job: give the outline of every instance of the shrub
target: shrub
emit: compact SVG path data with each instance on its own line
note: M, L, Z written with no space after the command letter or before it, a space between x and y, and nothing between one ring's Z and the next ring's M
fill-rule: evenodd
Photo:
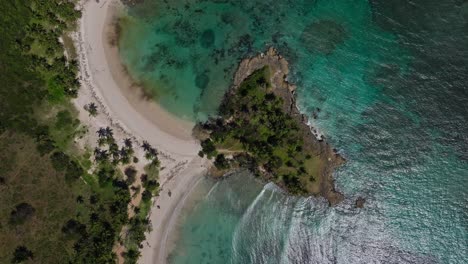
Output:
M148 190L145 190L142 194L142 200L146 202L150 201L152 197L152 193Z
M130 185L134 183L136 178L137 172L137 170L132 166L130 166L126 168L124 172L127 177L127 179L126 181L128 185Z
M270 171L272 171L280 168L283 164L283 162L281 158L277 156L272 156L266 165L266 168Z
M301 193L304 191L301 184L299 179L297 175L293 174L283 175L283 180L286 186L291 193L296 194Z
M201 142L201 144L203 153L204 153L211 159L215 154L216 156L216 148L212 140L211 139L207 139Z
M13 258L11 262L14 263L20 263L25 261L29 259L33 259L33 253L27 247L23 246L18 246L15 250L13 254Z
M148 179L156 179L159 175L159 161L158 159L154 159L151 163L145 166L145 171L148 177Z
M227 159L226 159L224 154L218 154L216 157L214 164L218 169L225 169L229 168L229 163Z
M21 203L17 205L16 205L15 209L11 212L10 217L10 223L15 225L22 224L33 216L35 212L35 208L29 204L27 203Z
M69 219L62 228L62 232L67 235L70 236L85 235L86 231L86 226L78 221L74 219Z
M100 186L103 186L107 184L113 179L115 172L115 171L112 167L106 166L104 166L98 171L97 176L98 174L98 179Z
M131 249L124 253L124 256L126 261L124 262L132 264L137 263L138 257L139 259L140 254L137 250Z
M64 110L59 112L58 112L56 116L56 121L57 119L55 126L59 129L63 129L64 127L72 125L74 120L71 114L68 110Z
M44 140L40 141L38 145L37 144L37 149L39 152L41 156L42 156L49 153L53 151L55 147L54 145L54 141L49 139Z
M157 189L160 185L156 180L149 180L151 181L147 181L145 185L144 184L145 189L151 192L152 194L153 192L153 191Z
M65 153L61 152L54 152L51 157L52 164L55 170L56 169L58 171L63 171L67 168L68 164L70 161L70 159Z
M80 165L76 162L72 160L72 161L69 162L67 166L67 170L65 174L65 178L67 181L71 181L79 179L82 175L83 175L84 171Z
M148 175L146 174L142 174L140 177L141 181L143 185L144 186L148 180Z

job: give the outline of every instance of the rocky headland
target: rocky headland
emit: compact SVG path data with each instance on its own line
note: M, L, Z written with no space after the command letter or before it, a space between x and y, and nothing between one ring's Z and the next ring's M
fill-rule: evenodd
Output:
M211 120L199 126L206 136L202 138L202 145L206 154L210 153L210 139L212 139L217 150L215 163L229 163L229 158L236 160L239 156L243 162L230 162L230 166L219 166L225 169L235 167L243 167L246 155L250 157L250 166L256 171L266 179L271 180L292 193L321 196L327 199L330 205L335 205L343 200L343 195L334 188L333 170L344 163L345 159L338 154L326 141L323 137L317 135L309 125L307 117L297 109L295 96L296 86L287 81L289 70L288 62L274 48L270 48L266 53L262 53L254 57L244 59L240 64L233 80L233 85L226 93L220 112L220 118ZM291 135L299 135L298 145L294 154L289 148L286 155L272 154L273 160L278 159L281 164L286 163L287 165L272 166L272 158L262 158L252 146L245 146L249 143L232 144L233 139L249 142L248 135L243 137L238 135L230 137L238 129L248 129L248 127L237 127L240 122L246 124L257 121L253 119L255 115L260 115L265 112L255 112L258 107L267 101L261 102L257 105L249 105L246 109L239 111L239 108L245 108L245 104L235 98L245 90L245 83L252 82L251 77L264 69L268 78L265 93L266 97L271 94L280 99L278 105L284 113L296 123L292 127ZM280 143L270 139L274 137L275 131L270 131L274 132L269 136L265 147L272 153L280 153ZM249 112L251 116L246 120L241 118L237 121L235 117L246 115L239 112ZM261 118L260 124L268 123L266 127L271 127L271 124ZM255 80L261 87L262 76ZM261 139L256 139L255 144L262 145ZM305 163L297 172L291 167L298 167ZM291 186L297 187L301 191L292 191ZM264 119L274 118L268 113ZM314 163L313 167L307 166L307 162ZM273 175L286 172L284 176ZM306 159L302 158L301 153L305 153ZM228 162L224 161L226 155ZM253 130L252 137L256 134ZM293 186L289 183L296 182ZM311 177L305 177L308 173Z

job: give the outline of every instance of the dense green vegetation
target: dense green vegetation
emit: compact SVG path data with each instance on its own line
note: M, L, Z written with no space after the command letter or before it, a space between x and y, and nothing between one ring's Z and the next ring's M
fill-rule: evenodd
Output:
M298 122L284 111L283 99L274 93L269 82L269 68L267 67L255 72L244 81L238 88L227 95L220 109L220 118L208 122L202 125L205 130L210 131L210 137L202 141L202 151L200 155L206 154L209 158L215 157L215 166L219 169L226 169L233 165L240 165L247 166L258 174L262 174L282 186L286 187L290 192L298 194L311 193L317 193L319 188L320 157L312 151L310 146L305 145L303 132L299 128ZM232 155L235 159L227 159L226 155Z
M138 207L134 208L134 215L130 218L126 229L125 236L122 242L126 249L124 255L125 259L125 263L130 264L137 263L139 255L139 251L142 247L142 242L145 238L144 232L148 230L150 226L148 218L149 211L152 205L151 198L158 195L160 185L158 181L159 173L159 161L157 151L146 142L144 142L142 147L143 147L146 153L146 157L150 160L150 163L146 165L144 174L142 174L140 178L141 182L141 186L138 186L134 193L136 195L141 192L141 200ZM133 179L137 172L130 166L125 169L125 173L127 177L127 181Z
M75 28L76 19L81 15L74 8L74 1L60 0L32 0L28 1L4 0L0 6L0 50L0 137L0 263L115 263L115 255L112 250L124 225L136 221L128 218L127 207L130 200L129 181L125 179L115 165L130 163L132 153L131 142L124 142L122 147L108 134L99 143L104 147L97 152L97 166L93 168L89 159L93 153L77 150L72 141L86 132L76 118L76 111L68 101L77 95L79 83L76 77L78 64L73 59L76 55L67 32ZM95 105L89 105L88 110L92 116L97 113ZM68 57L64 55L64 47L59 40L60 36L66 45ZM138 256L138 252L131 251L128 255Z

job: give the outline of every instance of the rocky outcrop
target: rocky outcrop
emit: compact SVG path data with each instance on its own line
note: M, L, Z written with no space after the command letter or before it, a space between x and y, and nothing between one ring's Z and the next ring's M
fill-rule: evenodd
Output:
M358 197L355 203L355 207L358 208L363 208L366 201L366 199L362 197Z

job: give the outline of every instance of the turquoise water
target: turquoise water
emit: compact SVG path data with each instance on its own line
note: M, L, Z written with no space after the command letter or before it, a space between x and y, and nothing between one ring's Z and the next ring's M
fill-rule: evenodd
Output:
M174 1L148 0L130 9L129 16L122 23L121 54L132 75L147 86L166 109L186 119L203 119L215 112L224 92L228 87L237 64L242 57L263 51L269 46L274 46L289 60L292 73L290 79L298 85L298 100L300 109L311 117L311 121L349 161L335 173L337 187L346 195L346 201L330 209L322 199L290 197L283 194L271 185L257 186L245 175L221 182L198 206L188 210L169 263L468 263L468 69L468 2L461 0L436 1L432 0L396 1L372 0L308 0L244 1L224 0ZM359 196L367 198L364 209L354 208L354 201Z
M192 195L191 200L198 196L196 200L198 203L194 206L189 204L182 214L178 229L178 233L173 235L177 239L181 236L190 236L189 239L175 240L178 242L176 248L169 257L169 263L202 263L207 260L213 263L224 263L233 253L231 246L231 242L234 238L237 225L251 204L255 200L258 193L262 191L262 185L246 172L242 172L231 177L218 181L213 180L209 177L197 185L195 192L199 194Z

